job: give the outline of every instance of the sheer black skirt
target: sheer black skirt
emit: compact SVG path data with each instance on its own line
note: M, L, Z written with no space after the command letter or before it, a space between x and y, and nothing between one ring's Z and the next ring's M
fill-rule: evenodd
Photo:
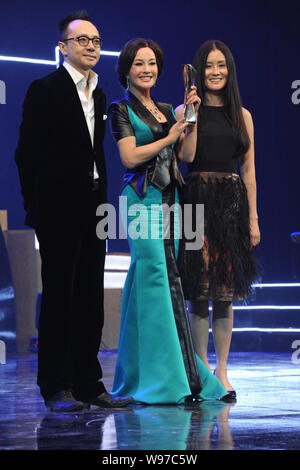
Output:
M183 194L183 202L192 204L193 210L193 229L195 229L195 210L196 204L204 204L204 231L203 248L195 250L186 250L187 240L183 239L179 264L183 287L186 299L194 301L207 299L225 301L240 300L248 297L252 284L257 274L256 264L250 239L249 222L249 209L246 189L244 183L237 174L214 172L194 172L189 175Z

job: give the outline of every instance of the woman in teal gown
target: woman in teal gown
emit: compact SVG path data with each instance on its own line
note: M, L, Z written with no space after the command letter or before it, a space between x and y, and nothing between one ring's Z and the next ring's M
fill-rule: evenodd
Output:
M126 169L122 194L124 203L122 217L127 230L131 256L131 262L123 291L118 354L112 394L132 396L136 402L151 404L181 404L188 398L205 399L224 399L227 393L221 383L209 371L194 351L181 283L176 264L178 254L180 234L180 215L179 192L184 183L177 164L177 156L183 161L193 161L196 144L196 128L186 124L183 119L178 120L171 105L154 101L149 92L162 72L163 62L163 52L155 41L137 38L130 41L124 46L119 57L118 68L120 84L128 90L125 98L110 105L109 114L112 133L118 144L121 159ZM194 88L186 97L186 103L194 103L197 112L200 101ZM172 205L174 210L168 210Z

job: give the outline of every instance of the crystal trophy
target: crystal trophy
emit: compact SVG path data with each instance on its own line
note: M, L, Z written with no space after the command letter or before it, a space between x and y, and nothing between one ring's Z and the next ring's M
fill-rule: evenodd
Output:
M191 64L187 64L183 65L183 77L184 81L185 91L186 94L190 92L191 88L191 86L195 84L195 70ZM193 104L189 104L184 106L184 120L190 124L196 124L197 118L194 105Z

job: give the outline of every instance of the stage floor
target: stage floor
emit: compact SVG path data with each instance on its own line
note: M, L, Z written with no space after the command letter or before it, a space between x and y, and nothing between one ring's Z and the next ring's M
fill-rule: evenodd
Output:
M264 353L231 353L228 367L230 381L236 389L238 398L236 404L230 405L219 402L203 402L188 408L184 406L131 406L123 410L93 410L72 414L60 414L47 412L36 385L37 356L33 352L8 361L6 365L0 365L0 450L66 449L103 450L168 450L235 449L242 450L275 449L300 449L300 365L293 363L291 354ZM99 356L103 368L105 384L110 391L116 357L116 352L101 352ZM215 360L214 356L210 354L210 360L212 367Z

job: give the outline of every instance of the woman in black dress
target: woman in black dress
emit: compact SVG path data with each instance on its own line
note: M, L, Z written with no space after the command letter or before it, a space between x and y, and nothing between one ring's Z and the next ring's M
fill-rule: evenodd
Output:
M204 204L204 241L202 249L189 251L185 250L182 277L186 297L189 301L189 308L195 348L202 360L208 367L207 350L209 327L209 308L208 301L212 301L213 318L212 327L217 360L215 373L234 400L237 395L227 378L227 362L232 334L233 320L232 301L247 298L251 284L256 276L256 269L252 248L258 244L260 240L256 201L256 183L254 159L254 139L253 122L250 112L242 107L238 86L234 60L228 47L223 42L215 40L204 43L196 53L193 64L197 72L197 90L202 102L198 114L198 139L195 160L189 164L189 172L185 194L185 203L195 204ZM237 173L239 166L241 178Z

